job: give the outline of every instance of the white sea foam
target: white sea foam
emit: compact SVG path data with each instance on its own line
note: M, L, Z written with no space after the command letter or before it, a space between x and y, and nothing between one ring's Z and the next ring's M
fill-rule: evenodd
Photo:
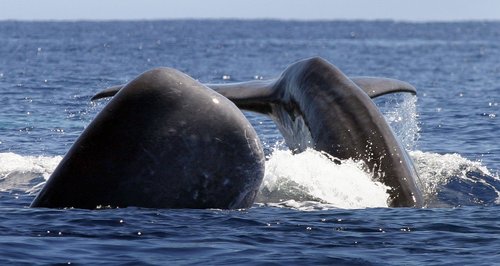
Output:
M363 170L362 164L351 160L345 160L338 164L335 159L328 155L311 149L299 154L292 154L289 150L276 149L269 157L266 163L266 173L256 202L274 206L304 210L316 210L338 208L350 209L378 207L387 207L387 186L372 180L371 175ZM440 189L448 183L452 177L464 180L470 179L467 174L473 172L482 174L490 177L494 180L475 179L471 182L479 182L485 186L490 187L498 194L497 204L500 198L500 193L491 182L500 182L499 174L493 174L480 162L468 160L457 154L439 154L427 152L416 151L410 152L420 176L423 194L426 199L430 199L439 193ZM0 153L0 192L17 192L34 193L38 192L62 158L61 156L24 156L12 153Z
M302 209L333 207L350 209L372 207L387 207L388 194L386 193L387 187L380 183L372 180L371 175L362 170L362 164L347 159L340 164L335 163L331 157L323 153L310 149L302 153L293 155L290 151L280 150L275 150L266 163L266 172L257 201L263 203L277 203L284 206ZM311 202L326 205L318 205L312 206Z
M36 191L39 186L46 181L62 158L61 156L48 157L44 156L24 156L13 153L0 153L0 191L8 191L19 190L27 192L31 192Z
M479 182L495 191L498 196L496 201L498 202L500 198L500 192L495 188L495 184L491 184L482 179L476 179L472 180L467 174L472 172L491 177L493 181L500 182L500 178L496 174L492 174L481 162L467 159L458 154L440 154L428 152L414 151L409 153L414 161L417 171L419 174L421 182L423 194L427 199L431 199L439 193L440 188L448 183L451 178L455 178L472 181L472 183Z
M335 163L330 156L314 150L309 150L295 155L288 151L282 150L275 150L266 163L266 172L257 201L272 206L292 208L302 210L316 210L336 208L348 209L378 207L387 207L388 194L386 186L373 180L370 174L363 171L362 164L349 160L343 161L339 164ZM481 162L469 160L457 154L446 154L442 155L428 152L415 151L410 153L420 177L421 189L426 202L433 201L435 197L446 184L453 178L457 178L461 180L469 180L472 185L478 182L496 192L498 204L500 193L492 182L500 182L500 178L489 171ZM493 181L479 178L469 178L469 173L478 173L492 178ZM456 193L465 193L463 190ZM446 199L451 202L455 199ZM477 195L470 195L471 198Z

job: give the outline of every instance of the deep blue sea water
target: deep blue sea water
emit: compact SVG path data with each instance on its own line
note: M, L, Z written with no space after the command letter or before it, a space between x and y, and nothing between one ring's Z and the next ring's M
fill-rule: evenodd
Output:
M0 263L5 264L236 264L420 265L500 265L500 27L500 22L429 23L363 22L326 22L189 20L183 21L108 22L0 22ZM103 88L127 82L142 72L157 66L174 67L203 82L212 83L234 82L275 77L291 63L311 56L320 56L336 65L348 75L382 76L400 79L411 83L418 89L418 96L388 95L375 100L399 137L410 151L422 180L422 187L428 207L423 209L387 208L385 189L375 182L354 162L334 164L319 153L312 151L294 155L287 151L281 136L271 121L263 116L245 113L257 130L266 150L266 174L260 195L253 208L242 210L178 210L131 208L97 210L61 209L35 209L27 207L62 157L85 127L108 101L90 102L90 97Z

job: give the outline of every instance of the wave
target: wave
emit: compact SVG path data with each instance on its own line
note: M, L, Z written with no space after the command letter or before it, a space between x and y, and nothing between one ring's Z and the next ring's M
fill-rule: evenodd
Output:
M387 207L387 187L379 182L372 181L371 175L362 170L362 163L349 160L341 161L341 163L335 163L333 158L327 154L310 149L302 153L293 155L289 150L275 150L266 162L266 173L257 200L261 203L278 203L284 206L292 206L296 208L304 209L317 208L321 209L328 208L346 208ZM316 202L320 205L311 205L311 202ZM305 205L296 204L299 202Z
M472 161L465 158L458 154L441 154L418 151L410 152L420 177L421 187L428 206L435 207L443 207L450 206L454 207L464 205L487 205L500 204L500 179L498 175L491 173L480 161Z
M13 192L36 193L49 177L63 157L60 156L47 157L45 156L24 156L13 153L0 153L0 192Z
M349 209L387 207L387 187L379 182L372 180L371 174L365 172L361 163L350 160L345 160L340 163L327 154L316 151L311 149L299 154L292 154L289 150L275 149L266 161L266 172L256 202L270 206L290 208L301 210L320 210L336 208ZM468 160L457 154L440 154L418 151L410 152L420 177L420 185L428 207L453 207L465 205L491 205L500 204L500 179L497 174L492 174L481 162ZM0 192L11 193L24 193L32 195L36 194L41 188L62 158L61 156L24 156L13 153L0 153Z
M334 163L328 155L312 150L308 150L303 153L294 155L287 151L277 150L270 157L266 164L266 174L258 198L258 202L280 207L289 207L304 210L311 210L337 208L351 209L356 208L387 207L388 194L386 193L387 187L382 184L371 179L371 175L363 171L362 164L350 160L344 161L340 164ZM480 162L468 160L457 154L440 154L418 151L410 152L420 177L420 186L427 207L455 207L465 205L489 205L500 204L500 178L492 173Z

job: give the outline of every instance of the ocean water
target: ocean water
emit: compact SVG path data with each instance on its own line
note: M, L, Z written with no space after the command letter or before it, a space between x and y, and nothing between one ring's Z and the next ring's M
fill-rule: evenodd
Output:
M346 21L321 22L188 20L182 21L108 22L0 22L0 263L5 264L181 264L244 264L415 265L500 265L500 225L500 22L413 23ZM272 121L260 115L245 113L256 129L264 145L267 158L266 173L257 202L252 208L240 210L179 210L136 208L91 210L28 208L30 203L77 137L109 100L90 102L90 97L103 88L127 82L146 70L159 66L174 67L205 83L235 82L276 77L291 63L311 56L320 56L336 65L348 75L384 76L408 81L418 89L418 96L388 95L374 99L416 163L427 208L387 208L385 186L372 180L357 162L347 160L340 165L332 163L327 155L311 150L295 155L289 152Z

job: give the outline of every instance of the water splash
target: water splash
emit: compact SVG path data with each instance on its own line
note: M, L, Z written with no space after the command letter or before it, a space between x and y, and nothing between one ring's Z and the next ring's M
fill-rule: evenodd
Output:
M61 156L48 157L40 156L23 156L13 153L0 153L0 191L3 192L7 191L7 192L19 190L24 192L31 193L38 191L38 190L48 178L62 158Z
M401 94L389 94L375 100L376 104L384 115L385 119L389 124L405 149L410 151L417 149L417 142L420 137L420 129L418 121L417 102L417 97L407 93L403 93Z
M266 163L266 172L257 201L263 203L279 203L288 208L291 204L295 209L311 208L311 202L316 202L315 208L344 208L348 209L374 207L387 207L388 194L386 193L387 187L380 183L372 180L371 175L362 170L362 164L349 160L342 161L340 165L335 163L332 156L310 149L298 154L293 155L290 151L280 150L275 150Z
M477 205L500 204L500 178L496 175L492 174L481 162L468 160L457 154L442 154L418 151L410 152L422 182L422 189L425 199L429 206L444 206Z

